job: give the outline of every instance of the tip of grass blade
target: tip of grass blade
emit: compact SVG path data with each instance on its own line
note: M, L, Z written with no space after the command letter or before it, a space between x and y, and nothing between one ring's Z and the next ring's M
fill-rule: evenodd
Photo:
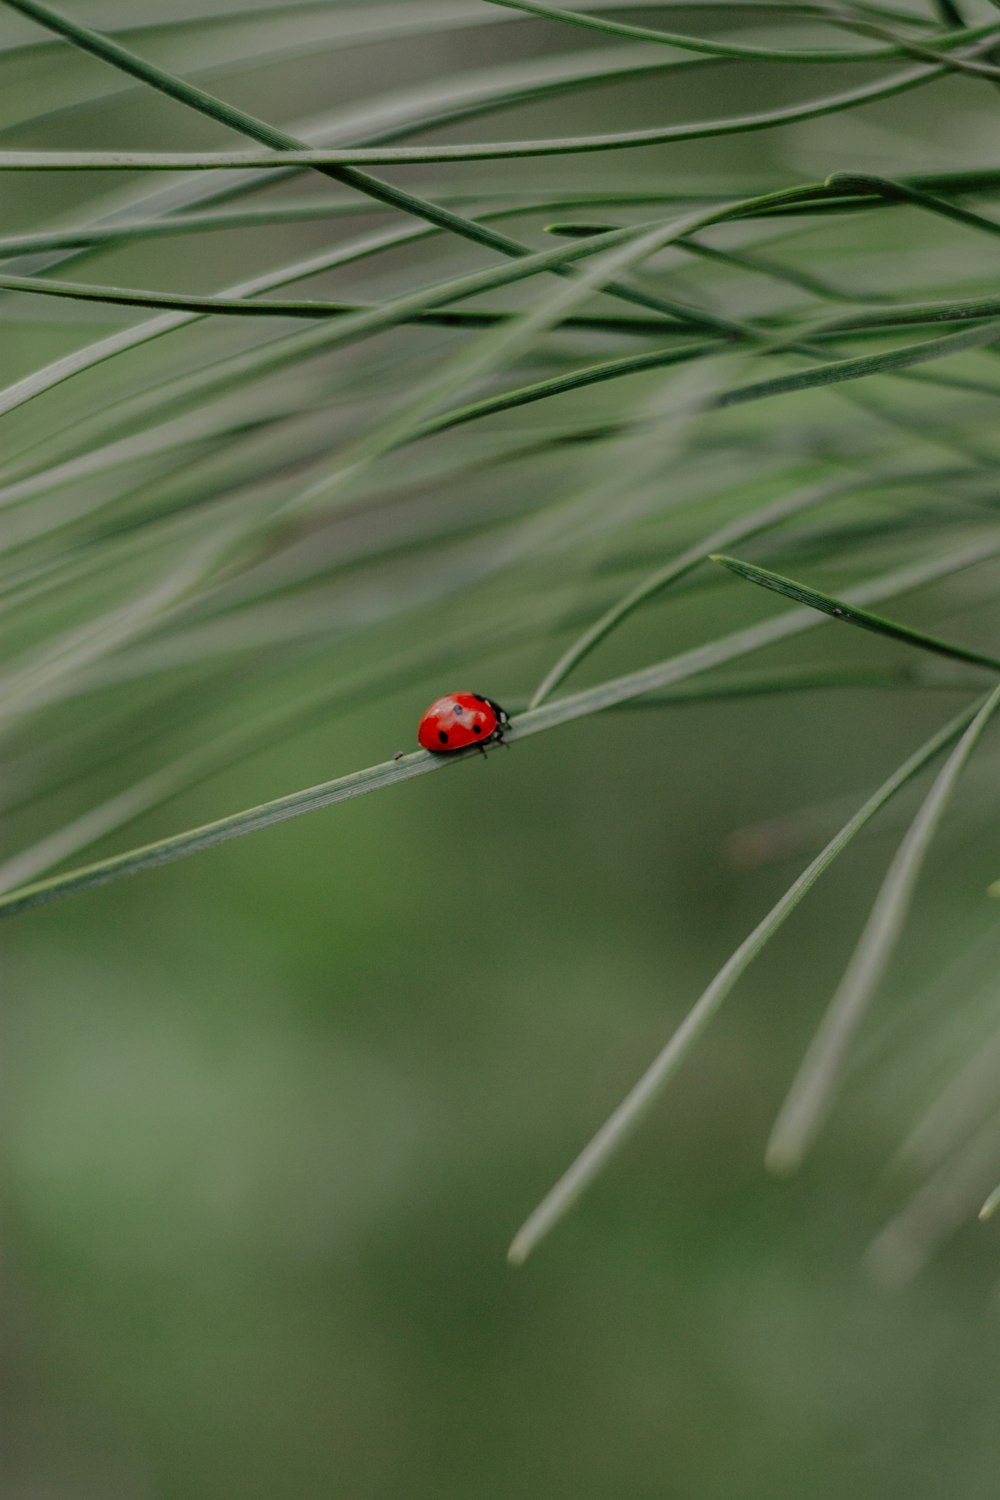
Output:
M773 1176L781 1178L793 1175L800 1167L803 1157L802 1149L780 1136L772 1136L765 1149L764 1162L766 1170Z
M989 1194L979 1211L978 1216L979 1220L983 1222L989 1221L997 1212L1000 1207L1000 1184Z
M507 1251L506 1258L509 1264L514 1268L521 1267L530 1253L530 1247L521 1243L519 1234L511 1243Z
M544 232L550 235L567 238L584 238L607 232L622 226L610 222L590 221L565 221L553 223L544 226Z

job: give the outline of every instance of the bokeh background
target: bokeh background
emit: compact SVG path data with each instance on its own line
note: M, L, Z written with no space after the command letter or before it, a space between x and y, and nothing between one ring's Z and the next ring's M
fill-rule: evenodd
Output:
M859 688L616 711L8 921L4 941L3 1492L10 1500L503 1497L717 1500L858 1495L989 1500L997 1494L997 1230L974 1222L1000 1152L994 1100L982 1107L972 1179L949 1212L948 1170L911 1223L914 1277L872 1275L870 1245L942 1168L930 1147L899 1161L898 1146L992 1034L996 997L996 749L985 743L940 836L902 946L821 1143L796 1178L776 1182L761 1166L768 1131L918 796L907 792L829 874L749 974L644 1129L573 1215L521 1270L504 1261L512 1232L661 1046L726 956L863 796L964 701L961 692ZM425 702L458 685L518 706L578 628L654 563L708 530L696 505L711 468L715 521L773 484L837 473L884 453L941 464L934 423L988 440L994 405L972 395L878 387L884 405L909 400L902 429L820 393L711 417L662 460L687 509L649 509L633 529L529 558L466 586L507 526L587 477L587 455L552 445L523 467L489 463L493 449L622 412L663 375L498 417L380 461L352 517L299 538L326 559L326 573L128 638L11 726L12 854L222 734L234 747L210 773L106 836L79 859L140 843L409 750ZM468 3L289 6L206 19L184 0L170 0L134 46L276 123L435 89L437 80L609 47L609 40ZM171 468L151 453L50 496L29 562L107 545L107 562L10 624L15 654L140 588L177 544L186 496L296 487L309 462L451 351L456 334L406 329L276 379L264 394L313 411L289 450L263 425ZM995 128L995 90L955 78L881 106L788 129L594 158L488 163L491 191L711 190L813 181L836 169L913 171L977 165ZM209 149L233 138L6 13L0 15L4 148ZM873 71L758 66L587 90L450 127L427 139L512 139L734 114L864 81ZM916 497L834 507L835 543L802 525L752 555L832 587L917 556L986 523ZM132 243L50 276L207 292L327 245L341 226L310 222ZM4 418L10 458L261 335L220 321L187 330L71 381ZM801 262L886 290L947 275L989 289L993 246L904 216L789 238ZM655 661L783 607L709 568L626 624L578 674L588 683ZM4 301L4 384L142 316L9 294ZM55 172L2 179L6 234L92 216L165 181ZM887 611L986 651L996 639L996 567L986 563ZM489 258L458 243L402 252L308 283L308 295L370 299ZM902 665L905 648L826 626L747 665ZM764 314L785 293L680 260L663 263L663 285L721 310ZM752 15L618 10L626 18L759 40ZM73 0L74 17L112 30L155 19L133 4ZM482 191L483 165L395 174L406 186ZM534 379L583 346L562 335L535 350ZM301 176L251 203L332 191ZM298 701L314 708L271 736L255 727ZM150 545L129 551L133 520L161 507Z

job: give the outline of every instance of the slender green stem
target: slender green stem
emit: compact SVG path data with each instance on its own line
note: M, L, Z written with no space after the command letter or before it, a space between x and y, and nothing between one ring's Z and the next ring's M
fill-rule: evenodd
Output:
M589 30L639 41L649 41L713 56L780 63L852 63L888 60L912 54L915 45L902 38L894 38L891 45L873 49L822 49L759 47L732 44L659 29L633 25L564 8L542 4L535 0L486 0L490 4ZM920 48L920 55L937 60L940 53L997 34L997 22L970 30L959 20L949 23L957 29L930 37L928 46ZM828 12L826 20L858 30L864 25Z
M908 758L875 792L808 865L718 971L659 1054L618 1107L518 1230L507 1254L512 1264L520 1265L580 1199L645 1118L751 962L778 931L823 873L892 797L965 730L976 710L964 710Z
M971 650L936 638L880 616L847 601L753 564L730 557L715 555L711 559L751 582L778 593L798 604L803 604L837 619L929 652L994 670L1000 671L1000 658Z
M703 538L638 583L613 605L570 645L545 676L533 694L529 706L533 708L544 702L581 662L625 619L643 604L708 560L713 550L736 540L754 536L813 506L869 488L913 483L922 477L917 470L898 475L873 476L861 482L854 478L805 488L726 524ZM799 602L811 602L803 597Z
M824 1017L775 1124L766 1152L769 1169L778 1172L792 1171L805 1155L830 1107L852 1041L882 979L902 931L927 854L963 770L989 720L1000 705L1000 685L987 695L933 784L892 861L842 981Z

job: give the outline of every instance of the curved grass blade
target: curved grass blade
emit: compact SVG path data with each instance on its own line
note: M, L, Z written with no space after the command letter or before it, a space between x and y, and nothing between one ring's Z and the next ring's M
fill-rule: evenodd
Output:
M832 617L915 647L954 659L1000 671L1000 659L943 641L872 613L841 598L835 597L759 566L717 553L710 559L751 582L778 593L799 604L804 604Z
M277 153L271 165L282 169L293 164L293 156L305 149L302 141L143 58L99 32L71 20L40 0L8 0L8 5L71 41L74 45L170 97L232 129L259 142ZM402 212L514 258L530 255L530 247L423 197L413 194L349 165L313 162L321 174ZM641 291L615 283L604 288L610 294L639 305L657 307L656 299ZM565 267L556 271L556 275L568 274Z
M993 319L982 325L930 340L903 346L876 354L842 359L735 389L721 394L716 404L724 408L807 389L815 389L842 382L902 370L1000 341L1000 320Z
M518 1231L507 1253L512 1264L519 1266L575 1204L644 1119L750 963L787 920L817 880L883 806L968 726L976 710L964 710L908 758L876 791L809 864L721 968L645 1073Z
M983 216L924 191L915 183L870 174L841 172L832 174L825 179L825 185L839 190L873 196L891 202L918 207L966 227L979 230L993 237L1000 235L1000 224Z
M642 580L611 607L570 645L537 687L528 705L533 708L541 704L600 643L625 619L644 603L709 559L712 549L734 540L749 538L812 506L861 490L879 486L913 482L921 477L916 471L900 476L874 476L869 480L852 479L807 487L720 527Z
M582 255L594 254L635 237L650 225L632 226L568 250L544 251L506 262L482 272L469 273L354 313L343 313L334 328L310 329L292 336L278 351L269 347L233 357L233 364L259 364L266 370L275 359L280 364L397 325L414 314L428 312L482 292L509 285L545 270L567 269ZM189 324L205 314L178 311L120 331L57 360L0 391L0 415L8 413L67 380L125 352ZM245 298L308 274L303 261L262 275L229 287L226 296ZM319 259L328 264L344 264L369 252L362 243L340 248L310 260L316 271ZM398 244L421 236L425 231L411 229L390 236ZM387 236L378 237L384 247Z
M651 129L552 139L409 147L310 148L261 121L158 68L101 35L70 21L37 0L6 0L9 5L68 37L77 45L273 149L266 152L73 152L39 151L0 152L0 171L36 170L116 170L193 171L228 169L283 170L290 166L314 167L404 210L469 235L471 223L357 170L363 166L489 160L571 154L622 149L759 131L842 112L919 87L949 72L947 65L926 65L833 95L751 115L665 126ZM500 244L473 233L483 243Z
M1000 703L1000 685L984 701L935 780L890 865L856 949L776 1121L765 1155L769 1170L781 1173L796 1169L812 1142L831 1104L851 1042L882 979L903 928L926 856L961 774L982 733Z
M872 49L812 49L774 48L738 45L652 28L636 26L528 0L487 0L487 3L546 19L610 35L657 43L714 56L780 63L868 63L911 55L912 46L903 39L895 40L891 45ZM963 25L951 32L939 33L929 38L927 47L921 47L919 55L937 60L936 53L942 49L955 48L997 33L1000 29L994 22L975 29L968 28ZM829 23L860 30L863 24L829 11L825 18Z

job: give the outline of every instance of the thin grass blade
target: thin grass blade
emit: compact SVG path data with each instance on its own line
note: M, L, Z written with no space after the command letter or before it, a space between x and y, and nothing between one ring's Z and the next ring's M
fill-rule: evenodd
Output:
M965 766L1000 701L999 686L985 700L933 784L890 865L856 949L778 1117L767 1146L766 1159L769 1170L780 1173L795 1170L810 1147L829 1108L840 1079L850 1045L884 975L904 926L926 857Z

